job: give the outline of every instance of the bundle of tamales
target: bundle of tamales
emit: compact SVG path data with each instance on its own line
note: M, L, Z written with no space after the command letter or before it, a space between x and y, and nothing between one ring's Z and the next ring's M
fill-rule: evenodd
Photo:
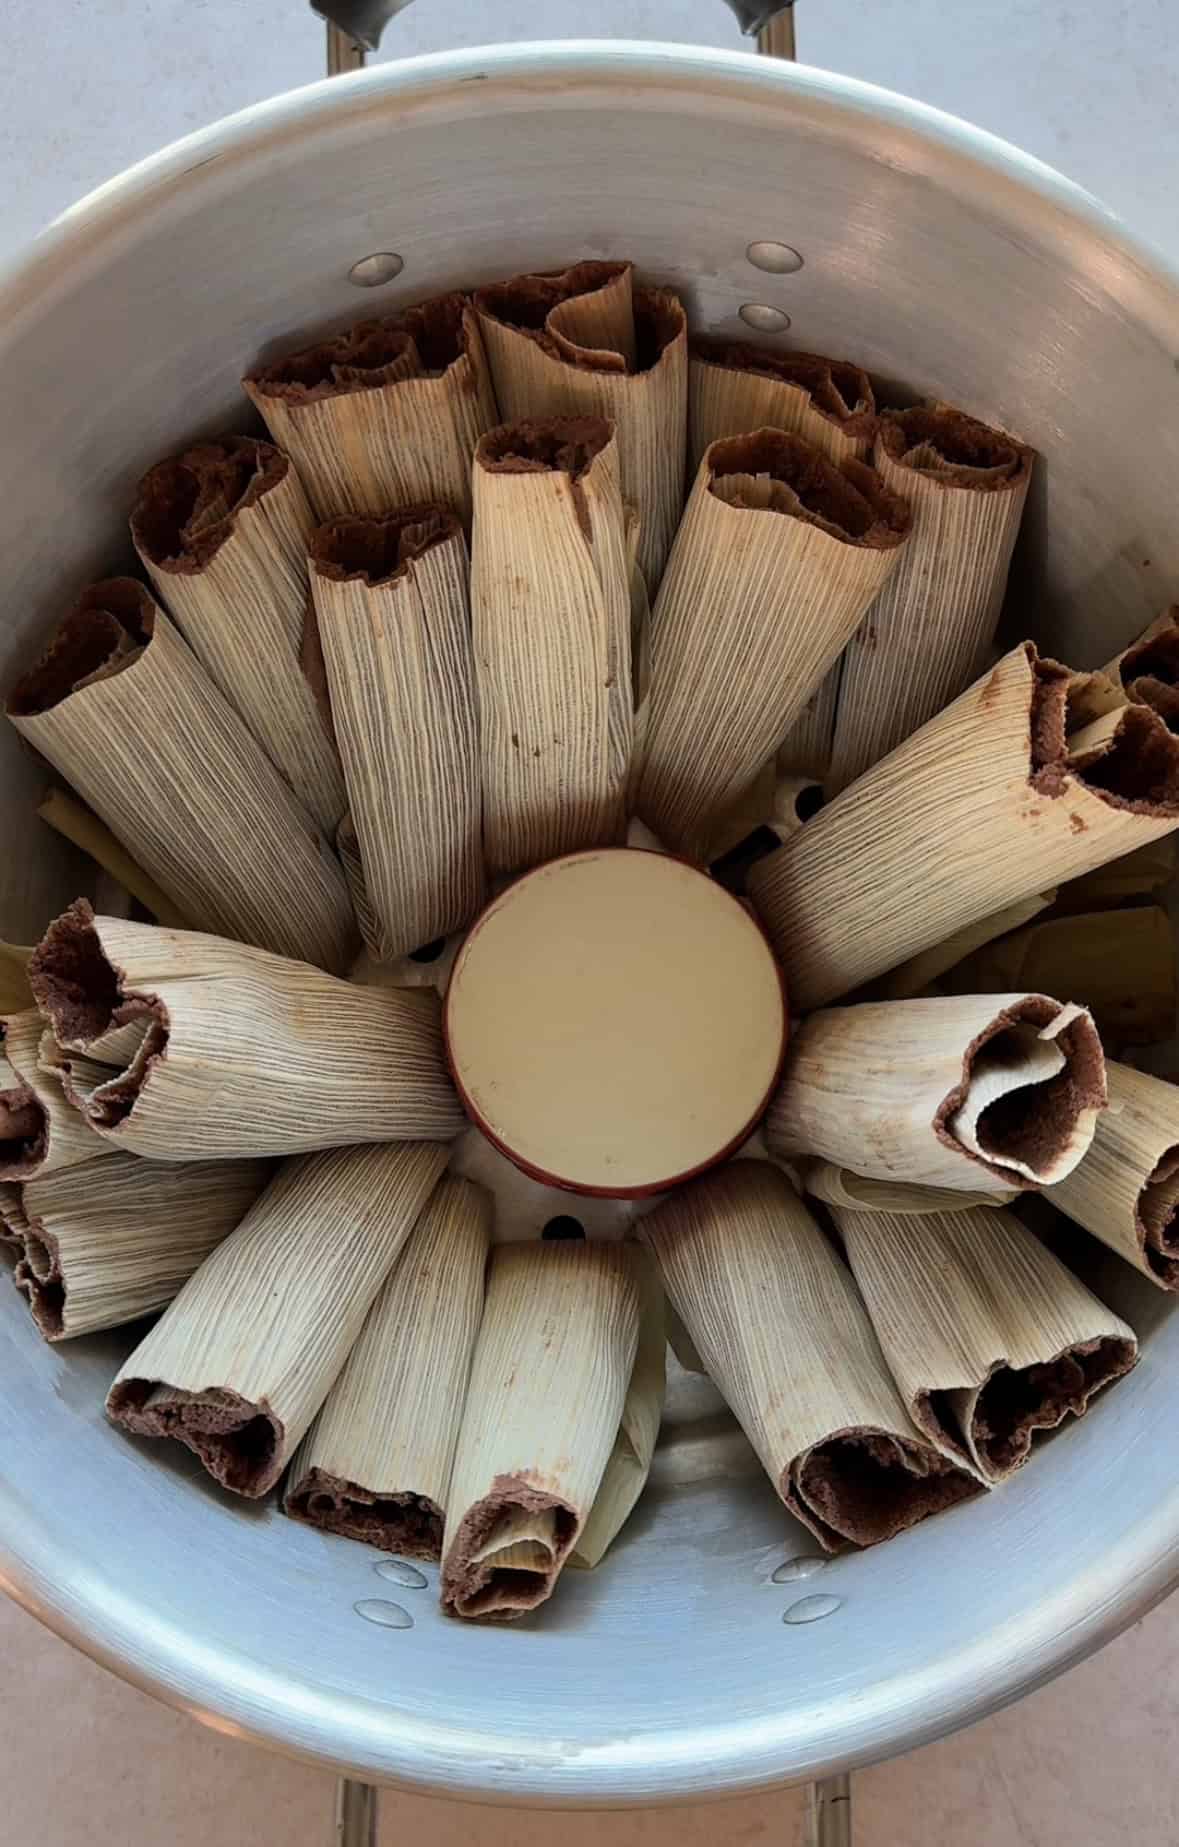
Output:
M209 437L147 471L129 516L150 586L122 577L89 586L7 698L12 723L76 791L49 790L39 812L103 870L104 908L80 898L28 949L0 943L0 1238L37 1332L55 1342L155 1315L111 1384L107 1413L121 1429L186 1445L218 1483L330 1533L438 1564L442 1609L460 1619L510 1621L546 1603L567 1566L596 1567L617 1541L646 1483L661 1426L667 1341L714 1380L785 1505L827 1550L876 1544L995 1485L1136 1362L1137 1338L1008 1208L1033 1188L1164 1290L1179 1288L1179 1089L1104 1056L1171 1031L1177 982L1164 896L1179 819L1179 619L1171 608L1097 674L1078 674L1023 644L994 661L993 640L1035 454L1025 442L942 401L893 411L853 361L689 334L683 305L623 262L591 260L434 298L258 363L243 384L273 438ZM768 1112L740 1156L650 1199L578 1198L519 1168L462 1113L440 1004L465 933L507 881L567 852L597 857L622 846L692 858L757 907L797 1019ZM495 1031L537 1042L551 1022L514 1013L500 998ZM653 964L678 947L638 913L632 927Z

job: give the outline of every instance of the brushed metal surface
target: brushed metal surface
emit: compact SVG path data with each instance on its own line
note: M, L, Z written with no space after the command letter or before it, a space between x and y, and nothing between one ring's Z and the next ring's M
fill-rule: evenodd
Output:
M309 87L188 138L70 211L0 283L0 521L5 573L0 659L6 678L79 582L125 562L124 518L142 468L199 433L244 424L238 376L297 332L357 316L350 266L372 250L397 250L406 265L383 304L579 255L633 254L647 274L682 288L698 326L749 337L737 309L753 297L788 311L798 346L856 356L899 388L940 393L1031 438L1045 455L1014 592L1039 635L1085 666L1127 641L1179 582L1174 492L1179 445L1179 284L1092 200L1012 149L903 99L825 74L739 54L573 43L427 58ZM413 1627L365 1622L353 1605L374 1596L373 1554L254 1508L229 1507L191 1461L118 1436L102 1419L101 1400L126 1343L107 1336L46 1348L12 1292L0 1296L0 1585L104 1664L215 1726L368 1778L472 1797L586 1806L720 1795L847 1768L928 1740L1039 1684L1138 1617L1177 1577L1179 1430L1172 1410L1179 1323L1127 1269L1117 1305L1146 1335L1141 1367L1002 1490L862 1556L837 1559L805 1586L773 1575L814 1548L784 1516L708 1381L678 1373L650 1493L602 1570L568 1576L542 1616L510 1631L443 1622L429 1589L395 1591ZM0 737L0 933L24 941L76 887L77 871L31 816L35 769ZM798 273L772 277L747 262L749 243L785 237L805 259ZM784 1624L785 1609L819 1587L840 1606L819 1622Z

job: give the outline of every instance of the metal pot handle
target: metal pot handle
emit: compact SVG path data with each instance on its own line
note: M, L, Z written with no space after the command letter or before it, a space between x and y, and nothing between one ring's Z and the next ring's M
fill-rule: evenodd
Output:
M329 75L343 74L363 67L368 53L378 50L384 27L410 4L412 0L310 0L312 9L325 20L327 31L327 70ZM790 59L795 57L793 0L735 0L725 0L745 35L756 38L759 53Z
M327 37L326 50L328 76L343 74L363 68L369 52L378 50L384 28L412 0L309 0L313 10L325 20ZM808 1788L807 1847L851 1847L851 1800L849 1779L845 1774L812 1784ZM726 0L743 33L756 39L760 54L793 60L795 56L794 0ZM342 1776L337 1783L334 1847L377 1847L377 1791L373 1787Z

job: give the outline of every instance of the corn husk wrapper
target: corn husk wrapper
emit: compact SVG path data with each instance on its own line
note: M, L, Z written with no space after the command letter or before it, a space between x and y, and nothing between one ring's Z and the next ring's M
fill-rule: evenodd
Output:
M441 502L469 525L471 514L470 463L478 437L497 422L496 405L475 314L464 296L453 293L404 310L389 319L362 323L259 370L243 380L243 388L261 414L276 444L292 458L318 520L346 514L375 515L403 505Z
M838 469L798 436L770 430L715 443L702 461L652 614L650 710L638 807L645 820L676 849L697 857L706 851L710 830L756 776L845 644L896 562L908 529L908 511L868 467L851 460Z
M941 976L985 945L1033 920L1052 905L1058 893L1052 887L1048 892L1036 893L984 916L965 926L941 943L923 951L870 985L865 997L875 1000L908 1000L930 991Z
M804 1013L848 992L984 916L1171 832L1179 823L1179 743L1148 708L1123 707L1065 737L1069 693L1078 678L1023 642L949 707L831 803L751 872L749 890L784 964L793 1006Z
M344 874L363 946L360 962L371 961L379 964L381 960L381 934L380 923L367 887L356 827L351 812L342 817L336 832L335 846ZM355 964L350 978L356 979Z
M640 1297L639 1331L635 1357L618 1432L592 1508L568 1561L573 1568L592 1569L599 1564L633 1510L646 1483L659 1432L666 1390L666 1355L668 1340L663 1287L650 1252L633 1247L629 1253L637 1269Z
M62 1050L57 1058L67 1096L96 1131L112 1144L156 1160L214 1159L245 1155L280 1155L347 1144L409 1138L448 1140L465 1122L445 1067L437 996L363 987L225 940L95 916L81 899L51 926L30 964L33 989Z
M989 1484L1003 1479L1027 1460L1036 1433L1056 1427L1067 1415L1082 1416L1094 1394L1137 1362L1135 1332L1108 1309L1009 1212L972 1209L908 1216L883 1209L852 1211L836 1206L832 1213L885 1357L914 1422L943 1454L972 1468Z
M634 741L629 570L613 428L603 420L570 418L505 426L482 439L475 458L471 606L482 750L484 848L492 874L514 872L583 847L619 843L625 827L625 801Z
M130 523L136 550L156 590L199 660L318 826L330 835L346 806L344 779L334 740L309 589L306 556L314 515L289 459L272 445L253 438L232 436L200 444L152 468L140 481Z
M1109 1108L1100 1118L1092 1146L1083 1161L1049 1195L1050 1202L1163 1289L1179 1290L1179 1086L1111 1060L1107 1066Z
M459 519L441 507L417 506L370 519L340 519L317 528L311 543L314 600L367 895L378 926L376 948L383 959L403 955L468 923L484 898L478 724L468 602L468 557Z
M145 1162L135 1155L104 1151L106 1158L42 1175L23 1185L23 1250L14 1279L28 1299L35 1323L46 1339L56 1341L123 1324L164 1307L217 1245L234 1230L270 1176L271 1164L262 1160L171 1163Z
M616 426L621 493L639 516L638 561L650 589L658 585L682 509L687 407L687 322L682 305L671 291L636 287L628 263L583 262L559 274L519 276L477 291L475 300L501 416L508 421L565 416L605 417Z
M904 1216L964 1210L973 1207L996 1208L1018 1197L1018 1189L1002 1192L926 1186L866 1177L831 1162L819 1160L803 1163L802 1179L806 1194L828 1205L856 1212L883 1212Z
M445 1177L435 1190L371 1308L360 1335L291 1466L284 1498L285 1512L322 1528L409 1557L439 1559L450 1477L474 1345L482 1313L491 1217L490 1198L468 1181Z
M711 442L769 427L799 434L835 464L868 457L876 427L875 397L869 376L856 365L802 352L781 351L746 343L701 337L691 339L689 363L689 468L693 476Z
M160 924L180 928L186 927L186 920L161 888L130 855L107 826L85 806L63 790L50 789L38 806L37 815L63 837L89 855L100 869L99 878L105 877L112 889L108 895L111 899L118 890L141 903ZM104 898L104 910L111 907Z
M931 407L883 413L873 452L874 465L887 486L910 503L914 525L903 556L844 655L828 787L833 794L845 787L956 698L983 667L992 644L1032 471L1034 451L946 404Z
M319 1409L363 1326L366 1315L445 1164L445 1152L432 1145L412 1142L394 1146L334 1149L286 1161L233 1234L207 1259L123 1365L107 1397L107 1413L120 1426L142 1436L174 1438L193 1450L209 1473L227 1489L255 1499L273 1487Z
M65 619L43 657L10 693L7 712L21 734L54 764L163 890L190 924L337 970L346 966L354 948L354 921L339 863L281 777L142 585L127 577L92 585Z
M1053 908L1056 914L1082 913L1129 904L1161 893L1174 879L1177 867L1176 837L1169 836L1148 843L1142 847L1061 886L1057 892Z
M655 1254L668 1296L785 1504L827 1550L879 1542L977 1491L977 1483L936 1451L913 1425L897 1392L851 1277L785 1178L762 1161L738 1161L678 1190L643 1222L643 1237Z
M842 665L840 660L831 668L790 726L776 753L776 760L780 773L806 775L822 782L829 773Z
M640 1265L632 1246L585 1242L504 1244L494 1251L452 1479L443 1546L441 1595L444 1611L460 1617L514 1619L547 1599L589 1519L618 1436L637 1349L640 1313Z
M1171 730L1179 730L1179 605L1172 605L1150 624L1134 642L1106 665L1103 672L1114 684L1123 698L1132 703L1144 704L1158 713Z
M26 1010L33 1005L32 994L27 975L27 965L32 953L32 946L17 945L0 941L0 1018Z
M1049 983L1089 1009L1105 1046L1153 1044L1172 1037L1176 1029L1177 998L1174 936L1168 915L1158 904L1079 915L1035 923L995 940L966 957L943 976L939 985L945 992L979 994L1042 989Z
M0 1181L19 1182L91 1161L108 1152L106 1145L67 1099L59 1078L41 1069L40 1052L44 1023L36 1007L0 1019Z
M1106 1102L1103 1055L1091 1019L1084 1010L1037 993L863 1004L818 1012L805 1020L792 1037L781 1084L770 1106L764 1129L769 1150L780 1157L817 1156L869 1178L973 1191L1005 1192L1054 1183L1070 1172L1091 1144L1098 1114Z

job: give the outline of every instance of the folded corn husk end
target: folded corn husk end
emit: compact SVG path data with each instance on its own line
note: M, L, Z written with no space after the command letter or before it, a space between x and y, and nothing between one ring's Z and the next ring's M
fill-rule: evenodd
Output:
M596 1497L568 1560L571 1568L592 1569L599 1565L636 1505L647 1480L659 1432L665 1398L668 1333L665 1297L651 1252L635 1247L632 1253L639 1279L640 1313L638 1343L619 1430Z
M945 1096L934 1117L934 1132L943 1145L961 1148L998 1179L1017 1185L1047 1185L1064 1178L1078 1163L1092 1143L1098 1115L1108 1102L1103 1051L1088 1010L1039 994L995 997L1007 1002L964 1050L962 1083Z
M0 1021L0 1181L19 1183L38 1170L44 1160L48 1144L48 1125L46 1113L30 1087L19 1075L3 1052L5 1022Z
M941 1451L971 1469L990 1486L1025 1463L1038 1432L1054 1429L1068 1415L1082 1416L1095 1393L1131 1368L1138 1356L1134 1331L1100 1302L1012 1213L953 1206L916 1218L887 1204L832 1208L835 1222L892 1374L915 1423Z
M513 1620L546 1600L577 1536L579 1517L575 1506L550 1492L543 1482L528 1473L498 1475L491 1481L489 1493L466 1512L447 1550L444 1571L444 1609L466 1618Z
M177 1439L193 1451L212 1477L224 1486L251 1499L266 1494L279 1473L286 1432L282 1421L265 1399L251 1400L231 1390L214 1386L199 1392L180 1390L142 1378L128 1378L114 1383L107 1397L107 1413L111 1420L136 1436Z

